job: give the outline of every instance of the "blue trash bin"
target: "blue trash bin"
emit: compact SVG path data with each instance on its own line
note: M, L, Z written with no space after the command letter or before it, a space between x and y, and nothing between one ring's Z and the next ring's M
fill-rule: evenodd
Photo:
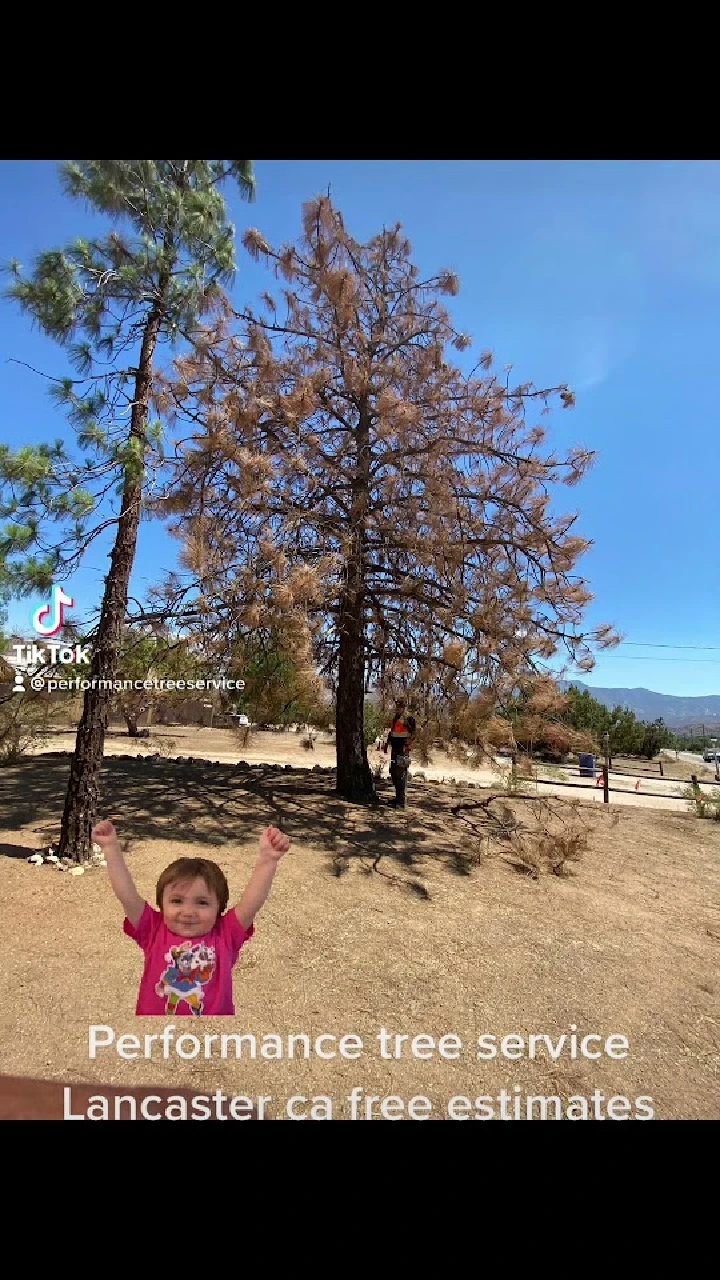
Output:
M595 755L587 753L579 753L579 771L581 777L595 777Z

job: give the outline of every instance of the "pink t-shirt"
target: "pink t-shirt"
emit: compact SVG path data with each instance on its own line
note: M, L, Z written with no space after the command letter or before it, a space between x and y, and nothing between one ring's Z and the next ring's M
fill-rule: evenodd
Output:
M146 903L141 917L135 928L126 917L123 926L124 932L138 944L144 952L145 960L135 1015L171 1015L200 1016L233 1015L232 971L241 948L254 933L254 925L248 931L241 925L233 909L218 918L211 931L201 937L187 939L170 931L164 922L162 913Z

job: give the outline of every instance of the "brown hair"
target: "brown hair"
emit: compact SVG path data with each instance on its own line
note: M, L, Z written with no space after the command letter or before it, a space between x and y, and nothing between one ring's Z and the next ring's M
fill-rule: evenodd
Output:
M220 915L226 909L229 898L229 887L225 875L217 864L207 859L182 857L171 864L164 870L158 880L156 888L156 899L158 907L162 910L164 890L170 885L193 880L197 878L203 879L209 891L215 894L218 900Z

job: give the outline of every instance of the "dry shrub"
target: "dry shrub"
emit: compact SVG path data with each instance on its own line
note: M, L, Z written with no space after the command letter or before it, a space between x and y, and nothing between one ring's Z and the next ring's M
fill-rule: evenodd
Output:
M560 876L572 874L571 864L578 862L587 850L589 842L590 826L582 817L578 802L555 802L549 798L540 798L530 804L530 823L524 824L517 823L511 835L513 865L536 880L545 873Z
M532 873L534 878L545 872L560 875L569 874L568 864L581 858L587 847L587 836L581 831L573 832L555 832L536 835L533 840L526 840L519 855L523 863Z
M714 788L710 793L699 791L696 794L691 786L685 790L685 795L688 800L691 810L698 818L715 820L720 822L720 788Z
M471 824L476 834L486 844L482 853L477 838L472 842L475 850L456 856L456 870L463 874L469 874L472 867L496 851L505 856L513 868L535 880L545 873L560 876L571 874L571 864L578 862L587 850L591 828L578 801L563 801L551 797L525 798L495 794L473 807Z
M140 745L148 748L149 754L158 754L165 758L173 757L177 751L178 743L176 739L159 737L155 737L151 734L149 738L142 741Z
M51 732L59 727L63 720L63 705L60 699L51 700L46 695L27 690L24 694L0 693L0 765L12 765L34 749L45 745Z

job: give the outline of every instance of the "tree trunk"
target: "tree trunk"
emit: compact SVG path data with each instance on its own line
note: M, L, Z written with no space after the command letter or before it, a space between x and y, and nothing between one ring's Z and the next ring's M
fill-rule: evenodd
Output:
M361 410L356 436L357 458L353 483L353 497L351 513L351 548L346 564L346 581L341 599L339 623L339 663L336 708L336 750L337 772L336 791L344 799L357 803L376 803L378 799L367 755L364 737L365 647L365 595L364 564L365 522L368 501L370 453L368 414Z
M339 674L336 710L336 726L337 792L342 798L357 803L375 803L377 799L364 739L363 709L364 705L364 640L361 623L358 634L354 624L356 616L352 612L352 601L346 601L341 616Z
M128 737L142 737L142 731L137 726L138 718L142 717L142 712L123 712L128 729Z
M110 569L106 579L97 638L93 651L91 670L91 687L85 691L82 717L79 725L62 820L57 856L80 862L88 861L92 851L91 829L96 819L105 736L122 629L125 621L130 577L135 556L143 482L141 475L126 475L115 543L112 551ZM143 457L153 358L161 320L159 307L151 312L145 327L135 385L131 417L130 439L140 440ZM100 686L99 681L110 682L109 688Z

